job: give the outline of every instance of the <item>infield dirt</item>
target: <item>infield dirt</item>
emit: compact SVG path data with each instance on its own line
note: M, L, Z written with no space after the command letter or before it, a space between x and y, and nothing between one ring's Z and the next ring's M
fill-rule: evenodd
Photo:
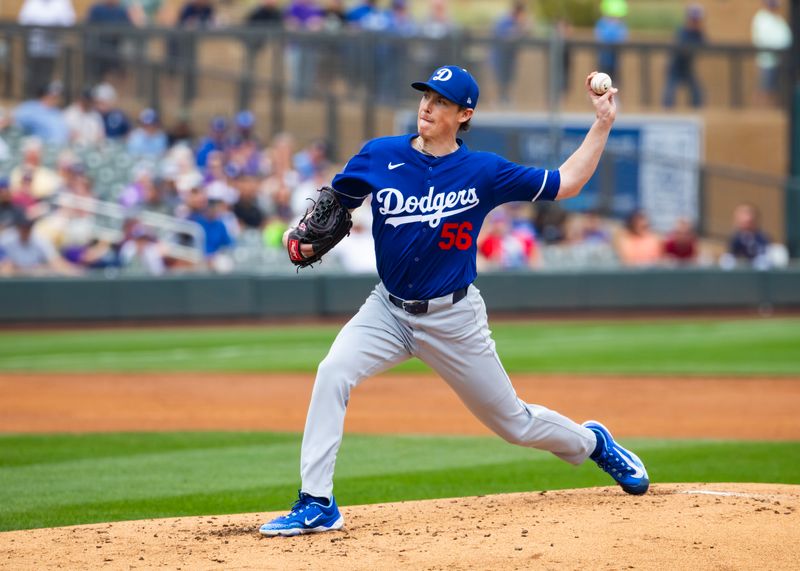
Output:
M264 513L139 521L0 533L0 569L426 569L796 569L800 558L800 486L753 484L656 484L646 496L630 497L613 487L342 507L346 528L340 532L291 538L261 538L257 525L277 515ZM0 432L214 429L301 430L313 380L307 375L130 374L7 374L0 378ZM800 440L800 383L797 379L665 378L594 378L515 375L513 380L521 398L551 407L577 420L597 416L620 436L740 438ZM346 426L349 432L480 434L488 432L467 411L442 380L431 376L386 375L370 380L354 391Z
M314 378L308 375L162 373L144 374L74 374L4 374L0 379L0 432L65 432L167 430L259 430L302 431ZM800 380L787 378L588 377L513 375L513 383L522 399L554 409L578 421L595 417L613 429L615 436L800 440L800 417L797 413L800 396ZM347 432L378 433L489 434L488 430L476 420L444 382L436 376L387 374L368 380L353 391L346 422Z

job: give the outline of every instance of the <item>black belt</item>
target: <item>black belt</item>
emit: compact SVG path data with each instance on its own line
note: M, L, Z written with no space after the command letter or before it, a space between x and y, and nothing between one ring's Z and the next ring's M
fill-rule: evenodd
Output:
M404 300L389 293L388 297L390 302L394 305L410 314L423 314L428 312L429 300L409 301ZM457 303L465 297L466 297L469 285L452 293L452 303L453 305Z

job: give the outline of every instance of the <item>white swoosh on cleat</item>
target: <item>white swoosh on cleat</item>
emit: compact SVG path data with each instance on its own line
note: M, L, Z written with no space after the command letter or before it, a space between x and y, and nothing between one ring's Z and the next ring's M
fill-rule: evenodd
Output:
M310 519L306 518L304 520L304 524L307 526L311 525L313 523L323 515L322 513L318 514L313 518L309 520Z
M640 478L645 476L645 472L643 468L632 461L634 460L629 459L626 454L621 453L620 449L617 449L618 452L628 466L634 470L632 476L636 478Z

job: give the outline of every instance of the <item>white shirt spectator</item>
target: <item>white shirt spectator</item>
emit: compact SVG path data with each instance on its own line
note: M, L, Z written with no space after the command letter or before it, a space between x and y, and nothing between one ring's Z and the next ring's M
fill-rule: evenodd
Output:
M792 45L792 33L790 27L780 14L763 8L757 11L752 21L752 40L755 47L780 50L787 48ZM777 55L767 52L758 52L756 60L760 68L775 68L779 63Z
M29 26L62 26L66 27L73 26L76 21L76 14L71 0L25 0L18 17L18 24ZM38 30L31 33L29 37L29 50L32 55L43 57L57 57L60 47L58 40L43 30Z
M76 101L67 108L64 112L64 118L68 126L70 141L74 144L83 147L95 147L100 145L105 139L105 126L102 117L99 112L91 108L87 109L82 105L80 101Z

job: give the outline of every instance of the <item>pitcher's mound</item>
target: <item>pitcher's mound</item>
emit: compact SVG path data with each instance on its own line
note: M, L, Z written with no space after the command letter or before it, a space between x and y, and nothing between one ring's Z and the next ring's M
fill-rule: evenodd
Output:
M277 515L268 513L140 521L0 533L0 568L27 569L59 568L110 569L168 568L173 569L443 569L747 569L751 568L796 569L800 556L800 486L752 484L656 484L646 496L630 497L616 487L510 494L375 505L343 507L344 531L287 538L263 538L256 532L260 523Z

